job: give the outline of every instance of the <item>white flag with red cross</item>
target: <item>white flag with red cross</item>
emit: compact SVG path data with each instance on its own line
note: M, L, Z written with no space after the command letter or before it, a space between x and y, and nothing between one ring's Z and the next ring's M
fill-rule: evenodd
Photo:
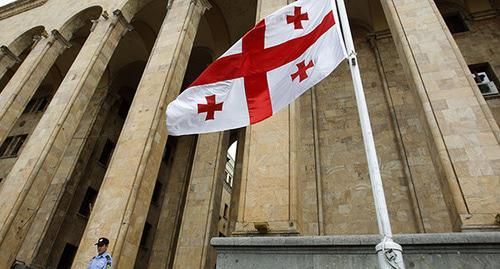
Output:
M299 0L274 12L261 21L226 52L214 62L184 91L167 107L167 128L169 135L180 135L213 132L242 127L259 122L271 116L287 106L307 90L329 75L347 56L335 10L331 0Z

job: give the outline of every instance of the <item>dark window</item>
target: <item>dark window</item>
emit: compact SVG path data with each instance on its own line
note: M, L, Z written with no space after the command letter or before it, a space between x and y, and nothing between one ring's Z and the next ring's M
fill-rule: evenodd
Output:
M226 219L227 221L228 215L228 210L229 208L227 204L224 204L224 208L223 215L224 219Z
M167 163L172 151L172 146L167 143L165 148L163 156L163 160Z
M46 108L49 102L49 98L47 97L43 97L39 99L38 102L36 110L38 112L45 111Z
M29 113L32 112L33 109L36 103L36 101L33 97L28 103L23 112L23 114Z
M500 84L490 64L488 63L481 63L479 64L470 65L469 68L474 77L474 79L482 94L486 97L495 96L499 96L499 88Z
M107 166L108 163L114 149L115 145L113 142L108 139L106 142L104 147L101 153L99 160L100 163L106 166Z
M9 148L11 143L14 138L13 136L9 136L11 137L7 137L3 144L1 145L0 150L0 156L6 156L7 149Z
M456 13L457 14L452 14L443 16L445 22L447 26L452 34L457 33L465 32L469 30L463 18L460 14Z
M151 201L154 204L158 205L159 202L162 189L162 183L158 181L157 181L155 185Z
M16 137L18 139L14 139L14 142L12 146L11 156L17 156L18 153L25 141L27 137L26 133L25 135L20 135Z
M23 112L23 114L35 112L40 112L45 110L49 102L50 97L48 96L43 96L45 97L33 98L31 99L25 108L25 109Z
M57 269L62 269L71 268L71 266L72 264L77 251L77 247L71 244L67 243L64 249L58 264Z
M124 101L121 102L118 112L119 117L125 120L127 116L130 106L130 104Z
M0 147L0 156L3 157L12 157L17 156L27 137L27 134L23 134L25 135L22 135L7 137L3 144Z
M151 229L151 224L150 224L147 222L146 222L144 227L141 239L140 244L141 247L145 247L146 245L147 244Z
M81 214L84 216L88 217L90 214L93 206L96 200L98 193L96 190L91 187L89 187L86 192L83 200L80 207L79 212Z

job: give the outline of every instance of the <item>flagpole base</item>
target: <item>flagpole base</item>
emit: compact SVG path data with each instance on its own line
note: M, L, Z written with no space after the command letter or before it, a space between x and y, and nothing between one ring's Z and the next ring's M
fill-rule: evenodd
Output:
M380 269L404 269L405 267L403 260L402 251L402 247L398 244L392 241L392 239L385 239L375 247L378 257Z

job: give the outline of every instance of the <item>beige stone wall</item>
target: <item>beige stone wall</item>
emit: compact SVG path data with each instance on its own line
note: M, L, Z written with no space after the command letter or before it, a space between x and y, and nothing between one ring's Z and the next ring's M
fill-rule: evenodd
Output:
M371 188L356 104L350 74L346 64L341 64L331 76L316 87L316 98L318 114L318 127L320 150L323 212L326 234L362 234L377 233L378 229L376 223ZM408 182L405 174L402 160L397 147L395 131L378 72L375 57L366 38L366 33L360 29L355 29L355 42L377 150L380 161L381 172L391 220L394 232L399 233L408 233L417 232L416 220L409 193Z
M189 182L196 146L197 136L187 136L176 139L176 143L172 143L173 139L169 137L168 144L172 144L170 152L172 155L166 175L160 173L159 177L164 176L166 182L164 195L159 218L149 261L149 268L168 268L172 266L176 250L177 242L185 204L186 193L188 189Z
M474 229L478 227L494 227L494 216L498 210L498 177L499 155L499 129L486 103L481 95L459 50L433 1L411 1L381 1L403 65L412 87L418 94L425 120L428 125L427 134L431 143L432 156L437 169L448 185L444 198L451 203L452 221L455 230Z
M74 15L87 8L94 6L99 6L111 13L113 10L121 8L127 0L103 0L77 1L55 0L51 0L43 5L8 18L0 20L0 27L3 31L0 37L0 44L8 46L10 44L25 31L38 26L43 26L48 32L54 29L61 29L65 23L71 19Z
M405 179L408 185L416 220L419 228L417 232L449 232L452 228L446 204L442 192L446 187L440 178L433 164L426 135L423 129L424 124L418 116L420 113L415 92L411 90L401 65L393 39L389 36L383 34L373 37L373 49L378 55L378 62L382 78L382 84L386 86L385 97L391 113L392 123L395 128L395 132L401 159L405 167Z
M318 113L316 105L316 95L317 89L315 88L307 92L292 105L295 111L298 122L294 127L295 131L294 146L296 149L296 165L295 165L297 181L297 219L302 235L324 235L324 227L322 203L321 197L322 189L321 187L320 160L319 154L320 146L317 135L317 117Z
M500 53L498 53L498 49L500 46L500 17L497 16L493 18L480 20L472 20L466 21L470 31L454 34L453 36L457 43L468 65L482 63L489 63L494 70L498 78L500 78ZM498 98L487 99L487 102L498 124L500 124L500 102ZM496 86L500 88L500 84Z
M231 201L231 187L225 182L223 182L222 194L220 200L219 218L218 227L218 231L219 235L228 236L229 236L229 216ZM226 211L226 215L224 215L225 209ZM224 208L227 206L227 209Z
M107 166L99 161L102 151L108 139L112 142L116 144L120 130L123 124L123 119L119 118L117 114L119 105L116 102L107 115L100 115L97 117L105 117L106 124L102 127L92 153L90 160L84 170L85 171L81 176L76 189L72 197L69 207L66 212L66 216L61 226L58 231L55 241L51 247L51 252L47 264L49 266L57 266L66 243L70 243L73 245L78 246L82 234L88 221L88 216L82 215L79 211L88 187L94 188L92 189L99 191Z

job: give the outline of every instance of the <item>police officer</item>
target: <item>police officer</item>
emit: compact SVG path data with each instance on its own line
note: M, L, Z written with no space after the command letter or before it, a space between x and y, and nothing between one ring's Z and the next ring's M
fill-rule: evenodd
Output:
M110 254L106 252L109 244L109 240L106 238L102 237L100 238L99 238L96 244L97 248L98 255L93 257L90 262L88 268L89 269L110 269L112 265L112 258Z

